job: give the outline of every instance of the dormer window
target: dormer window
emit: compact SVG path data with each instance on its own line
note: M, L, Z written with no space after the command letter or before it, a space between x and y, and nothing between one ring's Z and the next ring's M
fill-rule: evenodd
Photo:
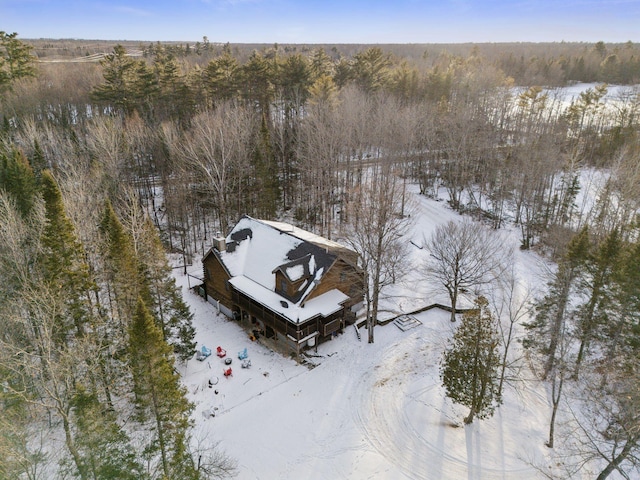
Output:
M275 275L275 292L290 301L295 302L303 295L312 278L312 273L311 266L316 264L312 254L306 254L306 255L278 266L272 271Z

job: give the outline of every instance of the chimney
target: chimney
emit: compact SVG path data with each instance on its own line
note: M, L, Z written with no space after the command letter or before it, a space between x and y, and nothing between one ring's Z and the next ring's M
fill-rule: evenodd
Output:
M224 237L218 236L220 237L214 237L214 248L220 252L224 252L226 249L226 240Z

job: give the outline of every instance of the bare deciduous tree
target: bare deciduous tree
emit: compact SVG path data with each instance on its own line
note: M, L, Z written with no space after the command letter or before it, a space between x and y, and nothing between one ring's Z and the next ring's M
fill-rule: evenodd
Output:
M240 189L242 184L241 177L247 173L251 144L251 138L256 129L257 116L250 110L230 103L221 104L215 111L206 111L194 118L191 130L183 142L178 148L183 160L184 169L191 170L194 186L201 186L213 196L221 231L225 232L231 223L234 201L243 193Z
M513 263L511 263L499 280L499 287L493 302L495 316L498 320L498 325L502 339L502 356L499 387L498 391L502 393L508 370L512 369L518 362L518 358L510 358L510 348L516 337L518 325L529 315L531 307L531 297L529 288L519 279Z
M353 249L358 253L367 277L366 287L368 342L374 343L373 329L378 317L380 295L383 288L394 283L405 264L407 256L402 253L406 247L402 237L409 225L410 218L399 215L402 207L402 183L390 172L374 168L361 185L359 191L354 194L348 208L351 225L347 238Z
M572 413L572 418L578 428L572 428L565 439L567 450L573 454L573 463L582 466L588 465L593 477L602 480L617 471L622 478L636 478L640 472L640 380L637 359L620 359L626 364L613 374L609 372L606 385L602 385L602 379L598 373L592 371L588 379L583 374L582 387L568 407Z
M505 245L503 240L497 232L488 229L481 224L467 220L459 222L451 221L437 228L433 235L423 242L430 254L425 262L424 269L427 279L443 286L446 290L450 298L452 310L451 315L451 321L455 322L455 312L460 291L471 289L477 289L499 277L504 270L512 253L511 249Z

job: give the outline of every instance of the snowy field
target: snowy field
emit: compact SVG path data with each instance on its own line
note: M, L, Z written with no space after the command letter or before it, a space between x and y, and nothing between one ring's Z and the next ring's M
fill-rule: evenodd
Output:
M450 322L448 313L434 309L416 316L422 324L403 332L392 323L375 328L375 344L367 344L364 327L358 340L354 326L311 353L315 368L301 365L251 340L241 327L216 312L215 307L187 290L188 279L178 269L174 272L194 313L198 347L205 345L215 351L205 362L192 359L178 367L195 408L195 439L220 443L220 448L238 462L238 479L529 479L546 478L539 469L551 474L548 465L558 464L553 451L543 446L547 436L550 407L545 388L526 367L520 373L518 381L505 387L504 404L496 410L494 417L465 426L462 421L468 409L454 404L445 395L439 377L439 360L456 324ZM412 311L426 304L446 299L421 279L419 266L427 251L411 245L413 271L391 290L393 297L386 300L387 315ZM417 203L413 216L414 224L410 240L420 246L437 225L460 218L443 203L415 195ZM533 253L516 251L516 266L522 280L534 286L542 284L543 262ZM214 354L219 344L232 360L233 377L223 377L224 360ZM238 352L247 347L252 366L248 369L241 368ZM518 247L518 231L506 232L505 243ZM201 276L201 264L195 261L189 272Z

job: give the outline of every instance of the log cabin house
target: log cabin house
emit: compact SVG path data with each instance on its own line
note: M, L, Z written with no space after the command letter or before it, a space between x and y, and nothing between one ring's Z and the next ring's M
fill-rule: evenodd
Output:
M328 339L349 324L355 322L356 313L363 305L364 274L357 264L358 254L345 246L285 223L261 220L243 216L225 239L218 237L203 259L205 297L228 317L241 322L250 331L278 342L279 346L297 353Z

